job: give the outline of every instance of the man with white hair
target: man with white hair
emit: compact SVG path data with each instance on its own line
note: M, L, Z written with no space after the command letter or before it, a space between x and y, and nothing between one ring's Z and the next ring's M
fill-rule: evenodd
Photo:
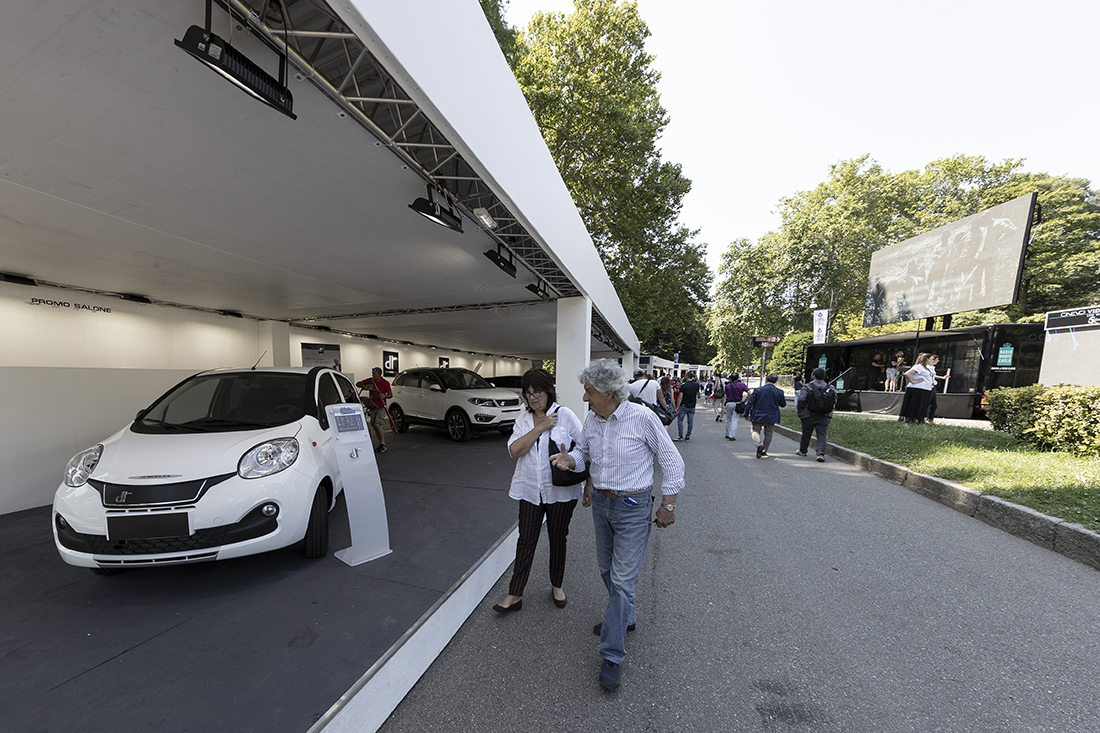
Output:
M660 529L674 524L676 500L685 483L683 461L666 430L654 413L644 406L629 402L629 389L626 376L617 362L610 360L597 360L579 374L590 409L584 422L581 440L570 453L565 445L551 460L557 467L571 469L589 460L594 494L587 486L581 503L592 506L598 567L610 597L603 620L592 629L600 638L600 654L603 660L599 678L602 687L612 691L620 685L621 666L625 657L625 634L636 626L634 597L650 535L654 458L661 464L663 476L662 495L654 521Z

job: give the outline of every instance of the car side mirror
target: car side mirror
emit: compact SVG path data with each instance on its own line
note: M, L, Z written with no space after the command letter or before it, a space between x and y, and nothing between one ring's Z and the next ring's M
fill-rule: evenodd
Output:
M440 385L436 384L432 384L428 387L430 391L440 392L444 392L445 391Z

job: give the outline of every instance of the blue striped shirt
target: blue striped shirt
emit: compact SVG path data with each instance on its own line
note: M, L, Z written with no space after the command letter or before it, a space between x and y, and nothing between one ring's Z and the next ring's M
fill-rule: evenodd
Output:
M590 469L594 488L622 493L632 493L652 487L655 456L663 471L662 495L675 495L685 487L685 464L664 427L650 409L624 400L607 420L589 410L583 425L583 439L570 454L580 466L586 460L591 461Z

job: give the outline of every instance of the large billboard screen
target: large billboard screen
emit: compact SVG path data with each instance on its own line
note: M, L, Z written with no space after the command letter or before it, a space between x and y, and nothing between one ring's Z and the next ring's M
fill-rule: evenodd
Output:
M1029 238L1036 193L1031 193L880 250L871 256L864 322L866 327L1000 306L1016 302L1026 244Z

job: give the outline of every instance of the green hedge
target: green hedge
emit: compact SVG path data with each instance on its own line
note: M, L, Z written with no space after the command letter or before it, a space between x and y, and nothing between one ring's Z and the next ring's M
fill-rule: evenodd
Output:
M1012 433L1018 440L1031 444L1043 450L1066 452L1081 456L1100 456L1100 387L1084 387L1063 385L1047 388L1039 384L1021 388L1005 388L988 391L985 395L989 403L987 414L994 429Z

